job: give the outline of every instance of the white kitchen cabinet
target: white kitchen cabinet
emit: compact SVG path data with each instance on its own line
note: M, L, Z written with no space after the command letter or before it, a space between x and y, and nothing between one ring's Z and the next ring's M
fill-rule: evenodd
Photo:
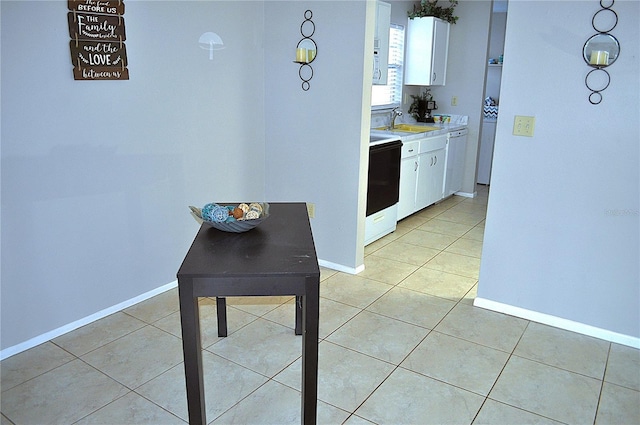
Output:
M445 85L448 53L450 23L434 17L423 17L408 20L407 30L404 85L424 86Z
M391 9L391 4L379 1L376 1L376 21L374 39L374 58L373 81L373 85L386 85L388 78L389 41Z
M420 140L420 152L418 158L418 176L416 192L416 211L424 208L442 199L443 197L443 186L445 170L446 143L447 139L447 134L431 137Z
M400 220L416 212L415 207L416 190L418 175L418 164L419 142L414 140L413 142L404 142L402 148L400 172L400 183L399 198L397 214L397 219Z
M447 134L409 141L403 143L400 172L400 189L397 215L400 220L442 199L445 168L445 162Z

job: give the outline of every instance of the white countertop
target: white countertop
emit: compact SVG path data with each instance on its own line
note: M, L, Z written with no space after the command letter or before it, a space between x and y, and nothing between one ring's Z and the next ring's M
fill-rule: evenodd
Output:
M425 123L424 124L425 127L437 127L439 130L431 130L421 133L417 133L402 131L381 130L371 129L369 133L373 136L384 137L395 139L399 138L403 141L407 141L445 134L454 131L466 129L468 125L455 124ZM412 124L413 126L418 125L423 125L422 124Z

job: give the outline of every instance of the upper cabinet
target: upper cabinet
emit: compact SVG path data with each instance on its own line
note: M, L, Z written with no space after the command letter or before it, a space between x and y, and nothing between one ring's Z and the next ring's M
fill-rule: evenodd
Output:
M379 1L377 1L376 21L374 39L374 57L373 84L380 85L387 85L389 49L389 37L391 10L391 4Z
M424 86L445 85L448 51L450 23L434 17L408 19L407 34L407 42L405 64L405 73L404 84Z

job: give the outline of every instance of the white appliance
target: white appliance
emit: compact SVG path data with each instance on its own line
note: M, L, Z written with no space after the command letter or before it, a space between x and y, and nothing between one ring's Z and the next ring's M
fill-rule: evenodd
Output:
M376 21L374 39L374 52L373 75L373 85L387 85L388 76L389 44L389 37L391 13L391 4L380 1L376 1Z
M368 245L377 240L395 231L397 222L397 203L391 206L376 212L371 215L366 217L365 224L365 235L364 246Z
M466 128L448 132L446 152L446 164L445 177L443 185L443 197L447 197L454 194L462 189L462 185L466 153L466 145L468 130Z
M494 144L496 129L496 120L484 120L481 136L478 158L477 183L480 184L489 185L490 183Z
M399 197L400 162L402 143L398 138L385 136L377 137L372 135L370 139L369 160L365 230L365 246L378 239L396 230L397 216L397 205Z
M374 50L374 55L373 76L373 84L377 85L382 84L382 70L380 66L380 59L378 54L378 50Z

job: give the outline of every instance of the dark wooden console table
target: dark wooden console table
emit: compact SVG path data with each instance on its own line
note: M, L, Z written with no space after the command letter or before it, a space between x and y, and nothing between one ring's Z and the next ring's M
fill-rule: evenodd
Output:
M198 297L217 297L219 333L226 335L226 317L224 296L268 296L295 295L297 299L296 316L296 333L302 333L302 423L308 425L316 424L317 396L319 290L320 272L305 203L272 203L270 207L270 217L256 228L244 233L234 233L222 232L203 223L195 238L177 274L178 282L189 421L191 425L206 424Z

